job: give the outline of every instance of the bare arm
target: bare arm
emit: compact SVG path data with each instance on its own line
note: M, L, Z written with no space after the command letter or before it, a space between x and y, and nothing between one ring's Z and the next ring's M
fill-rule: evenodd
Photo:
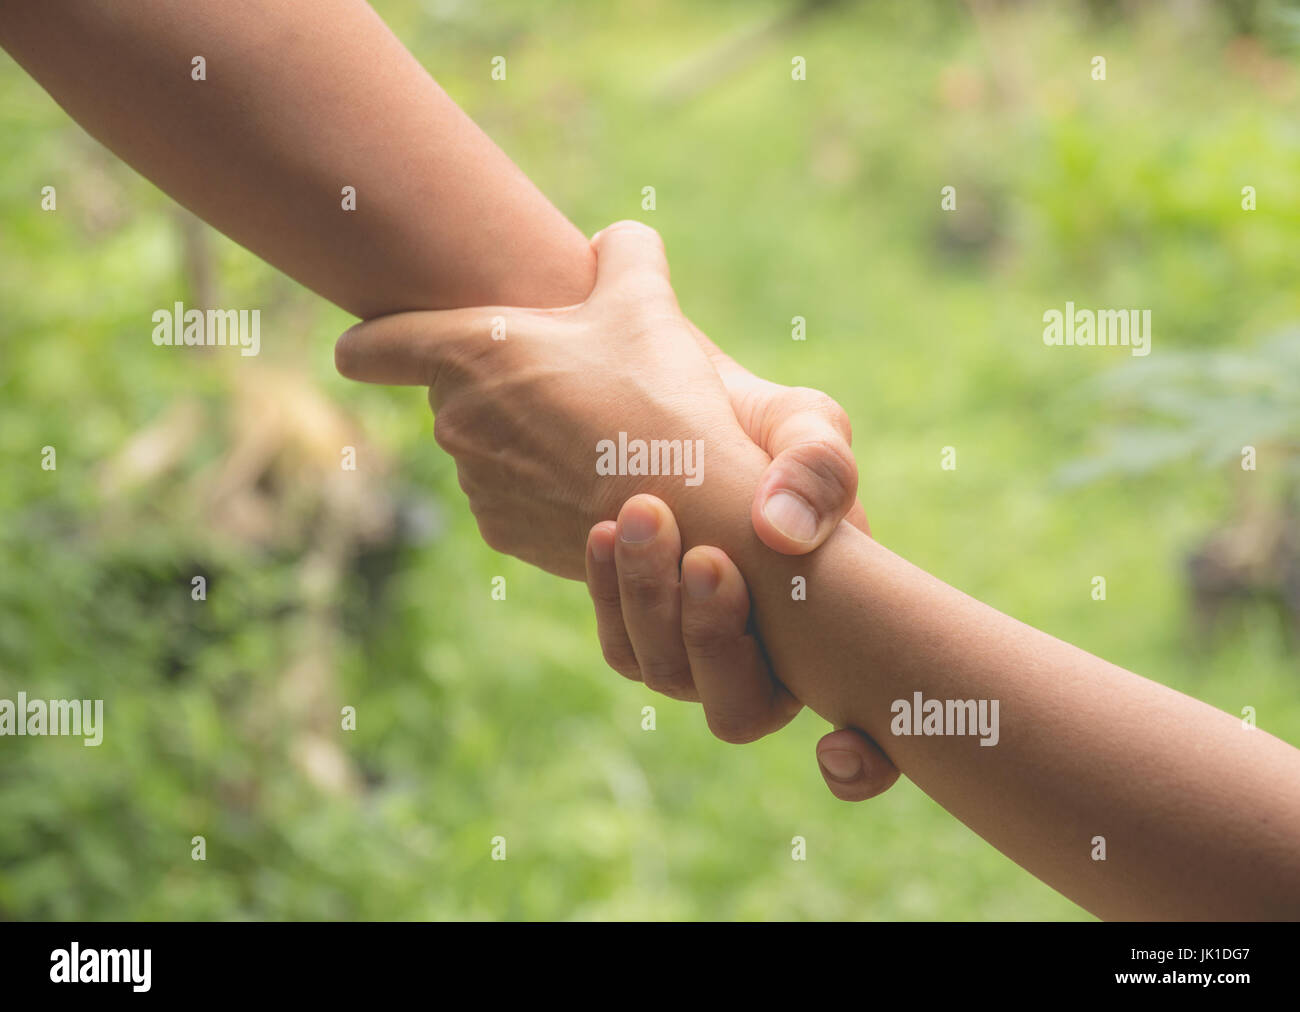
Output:
M406 310L494 304L553 308L582 302L592 289L595 265L591 244L460 110L362 0L229 0L204 4L154 0L102 3L90 0L0 1L0 43L89 133L203 219L331 301L365 318ZM768 384L732 362L696 331L730 392L734 411L748 433L776 459L755 494L754 523L767 543L788 552L809 551L845 516L865 528L842 410L822 394ZM815 533L793 536L778 528L760 509L769 492L792 489L817 511ZM836 789L843 797L864 797L890 783L896 774L860 737L841 734L830 740L865 755L874 775ZM343 209L343 187L355 190L355 210ZM572 561L574 576L582 573L580 553ZM201 81L194 60L203 58Z
M1294 916L1300 907L1300 762L1294 749L1221 713L1005 618L927 576L846 526L806 565L761 548L747 520L763 461L750 474L710 502L696 538L730 546L750 581L777 672L798 696L829 719L870 731L919 785L1010 856L1084 905L1107 916ZM71 114L116 153L216 227L326 297L363 317L404 309L480 304L555 306L579 302L591 288L594 267L587 242L447 97L366 5L350 0L311 0L291 5L239 0L199 7L146 0L121 5L49 0L0 7L0 42ZM970 738L891 736L889 703L916 691L928 698L999 698L1004 728L997 748L981 748ZM800 613L788 598L789 576L809 575L810 598ZM1091 861L1089 840L1099 834L1108 839L1108 861ZM357 211L341 209L343 186L356 187ZM206 81L191 78L194 56L205 58Z
M234 0L199 5L149 0L116 3L46 0L0 3L0 44L84 127L120 157L215 227L325 297L364 318L400 310L485 304L560 306L582 301L594 282L594 260L587 240L438 86L368 5L357 0L298 0L292 3ZM356 189L356 211L342 209L344 185ZM192 79L192 59L204 57L206 80Z
M927 574L845 524L806 564L777 556L754 543L741 547L738 561L750 581L764 637L776 670L797 698L833 722L859 727L875 739L903 773L958 818L1023 867L1094 913L1107 918L1251 919L1300 917L1300 750L1211 706L1149 681L997 612ZM918 691L925 700L998 700L998 744L983 747L977 735L894 735L896 699L912 703ZM808 577L808 601L790 600L790 576L798 571ZM1104 837L1106 860L1094 860L1095 837Z
M768 463L761 449L738 435L706 363L673 299L659 241L643 228L623 227L600 237L597 287L587 304L558 313L478 309L404 314L360 325L344 340L349 371L359 378L388 381L421 372L433 382L443 445L454 456L482 527L505 551L517 551L520 529L554 528L553 557L532 560L562 573L583 550L607 658L630 644L647 682L672 683L688 666L710 719L750 726L754 706L776 723L785 715L785 690L835 725L861 728L923 790L1009 857L1086 908L1106 918L1288 918L1300 916L1300 751L1230 715L1124 670L1000 613L923 572L844 522L816 552L798 558L777 554L758 541L750 522L751 492ZM741 632L745 617L698 594L697 562L729 566L738 566L713 594L738 601L747 587L777 682L734 692L757 648ZM628 434L698 446L699 471L592 468L624 427ZM997 729L951 734L948 705L982 700L986 722L997 704ZM501 373L546 373L552 382L524 393L501 384ZM509 312L510 348L482 340L487 318ZM926 733L926 702L942 707L942 733ZM529 433L530 445L494 437L501 432ZM609 345L594 346L579 339L590 332L609 336ZM632 504L658 502L659 522ZM569 387L592 391L581 403L562 392ZM900 729L898 700L913 711ZM1106 860L1095 860L1098 836L1105 839ZM806 596L792 593L797 576L806 581ZM616 579L598 576L612 558Z
M805 557L778 556L759 543L746 523L747 487L764 468L762 457L743 447L716 465L711 489L658 485L659 538L693 547L681 561L683 591L678 592L676 552L654 572L646 543L621 539L628 512L590 532L612 543L624 626L635 634L655 614L679 615L689 662L706 711L717 713L734 697L735 674L725 663L744 649L745 607L751 602L775 678L797 699L835 725L859 728L873 739L904 775L991 844L1051 886L1099 916L1112 919L1300 919L1300 749L1213 707L1118 667L997 611L938 580L844 522L820 549ZM997 710L996 733L924 733L927 701L943 707L969 700ZM732 576L712 598L692 598L693 576L706 565ZM806 600L791 594L796 576L806 580ZM610 582L593 571L589 544L588 585ZM1099 837L1104 839L1105 860L1096 860Z

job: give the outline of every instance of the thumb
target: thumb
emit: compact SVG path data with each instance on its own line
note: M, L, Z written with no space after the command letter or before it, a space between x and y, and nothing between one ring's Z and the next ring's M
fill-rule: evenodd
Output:
M591 305L625 292L632 284L640 291L648 290L654 294L665 294L675 302L671 287L669 269L662 240L657 231L649 226L634 220L623 220L608 226L593 237L592 242L597 258L595 287L588 301Z
M757 427L767 435L759 444L774 458L758 484L752 507L752 520L756 533L768 547L783 554L804 554L817 548L847 515L859 526L864 518L856 501L858 478L856 463L850 448L851 432L846 415L835 401L817 391L796 388L787 390L764 405L762 411L770 417Z
M405 312L375 318L355 325L342 334L335 345L335 364L340 374L349 379L380 384L436 386L441 371L458 346L469 340L500 340L509 333L512 311L508 308L480 307L454 310Z
M817 752L820 767L827 786L836 797L845 801L862 801L882 793L894 784L899 776L899 771L874 741L856 729L846 728L827 733L818 743Z

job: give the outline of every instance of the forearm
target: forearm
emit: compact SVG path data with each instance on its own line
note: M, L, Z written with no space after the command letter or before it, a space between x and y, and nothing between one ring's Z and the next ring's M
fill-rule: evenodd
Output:
M333 302L365 318L401 310L489 304L543 306L570 305L587 297L594 279L594 259L587 241L446 95L368 6L358 0L302 0L292 3L227 0L219 4L178 4L165 0L97 3L80 0L0 4L0 44L91 134L184 205L240 243ZM191 79L191 59L206 60L206 80ZM355 210L343 210L344 186L355 187Z
M723 546L746 575L761 633L777 674L797 697L832 723L859 727L873 737L906 775L949 811L1014 860L1094 913L1109 918L1286 918L1300 916L1300 752L1261 730L1244 728L1241 720L1115 666L991 609L935 579L843 523L821 550L800 559L764 550L743 524L744 489L761 462L744 460L703 496L678 495L684 540ZM998 744L983 747L978 734L894 735L894 700L913 702L918 691L923 700L997 700ZM791 595L795 576L806 579L806 601ZM1094 860L1097 836L1105 838L1105 860Z

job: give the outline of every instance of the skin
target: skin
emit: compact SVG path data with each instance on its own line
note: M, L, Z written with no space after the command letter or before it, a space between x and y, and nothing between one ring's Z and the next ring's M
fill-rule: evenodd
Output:
M247 0L198 5L163 0L99 3L84 0L0 1L0 45L90 134L194 213L310 289L364 319L400 311L486 305L561 307L582 303L592 291L596 261L591 244L439 87L368 5L357 0L299 0L292 4ZM690 325L690 331L728 393L733 420L771 464L751 488L753 531L778 553L803 554L821 545L844 517L865 530L847 419L834 401L817 391L775 385L748 373ZM866 796L879 754L860 733L843 730L828 737L843 770L860 761L864 772L832 783L841 798ZM553 559L553 568L582 579L582 555L568 550L585 532L574 512L564 549L542 539L554 531L515 532L523 553ZM775 493L777 502L803 501L814 514L801 526L767 507ZM342 187L356 188L356 211L342 210ZM206 60L206 79L192 79L192 58ZM607 332L587 336L619 354Z
M635 496L624 505L617 522L605 521L591 528L586 552L587 584L595 608L601 649L609 665L629 679L644 680L642 672L667 665L688 669L713 734L725 742L744 744L783 727L803 707L773 674L749 620L750 604L745 582L724 552L700 545L681 556L681 537L671 512L653 496ZM870 740L847 728L822 737L817 749L820 770L831 792L843 801L863 801L888 789L900 775L890 759Z
M750 720L777 720L789 703L776 684L755 677L759 660L737 628L741 576L775 676L833 724L866 728L919 786L1014 859L1097 914L1119 917L1288 917L1300 910L1300 778L1295 749L1228 716L1025 627L931 578L842 521L853 497L820 511L812 540L793 541L771 527L760 493L786 481L811 504L856 484L839 473L847 438L833 411L778 404L758 383L737 395L728 371L664 295L665 284L638 292L660 267L647 259L617 300L550 318L549 352L529 315L512 319L510 343L534 344L536 376L563 366L565 327L578 319L584 339L651 349L650 333L673 331L685 373L658 377L688 382L707 413L693 420L661 387L640 386L627 354L597 363L630 399L605 416L562 403L547 421L560 443L584 450L593 431L667 424L698 434L708 421L710 480L699 490L665 486L630 509L670 510L688 585L704 588L716 572L719 590L670 605L653 588L677 586L672 572L619 575L618 565L637 565L637 548L614 549L620 618L634 657L658 636L643 612L658 606L681 622L693 689L715 707L732 680L745 692L709 718L740 741ZM193 9L155 0L116 5L54 0L39 4L0 3L0 43L91 133L199 215L312 289L361 316L474 304L568 307L587 299L596 266L591 247L449 100L363 3L317 0L286 6L239 0ZM588 488L590 459L565 491L546 467L496 468L462 428L463 453L481 482L470 498L484 503L525 481L556 515L533 536L515 528L513 546L569 572L586 572L587 529L613 520L612 504L646 490L611 481L609 488ZM998 748L983 748L967 737L891 737L889 702L919 689L929 698L998 698L1006 718ZM439 326L433 316L394 317L425 371L437 353L422 337ZM744 662L737 673L721 666L720 646L702 641L714 620L731 633ZM732 421L713 400L718 393L681 336L692 335L731 403ZM372 365L364 333L352 336L342 361L364 374ZM647 661L655 679L681 679L678 656ZM650 554L671 528L662 513L650 541L627 542ZM1091 862L1089 840L1100 833L1109 839L1108 861ZM342 185L357 187L357 212L338 212ZM808 579L809 601L790 601L792 576ZM208 80L190 81L190 58L207 57ZM497 395L489 380L466 373L485 399ZM823 547L804 558L781 553L811 548L827 532ZM502 404L499 424L526 426ZM781 471L792 447L801 450L787 477Z
M586 305L551 314L489 310L405 314L361 325L343 338L346 372L380 382L395 372L426 371L439 406L464 399L444 446L455 458L475 511L507 540L520 512L565 552L582 552L607 654L620 669L635 657L642 675L673 689L684 684L683 668L724 736L764 720L779 725L793 705L785 690L836 725L862 728L917 786L1012 860L1098 916L1116 919L1292 919L1300 913L1300 751L1228 714L1129 672L997 612L908 563L848 523L840 523L820 549L802 558L775 553L757 538L749 521L751 491L769 466L767 456L726 416L725 397L690 344L690 329L672 297L662 245L649 229L627 224L598 237L598 283ZM618 431L630 411L651 423L646 436L706 439L706 481L693 489L678 477L598 476L593 465L596 438ZM930 700L997 700L1000 736L991 748L974 735L895 734L894 703L917 693ZM632 348L659 347L659 363L647 373L644 357L583 358L582 376L599 376L599 395L567 414L541 390L571 382L573 351L594 333L617 335ZM484 364L503 351L488 348L481 313L507 313L512 366L550 379L526 398ZM743 621L751 609L773 674L763 680L760 654ZM498 435L544 428L522 454ZM572 511L593 520L585 540L574 539ZM610 499L626 501L612 529L603 514ZM792 579L807 580L807 600L791 597ZM1098 836L1106 840L1106 861L1092 858ZM679 585L676 556L686 546Z

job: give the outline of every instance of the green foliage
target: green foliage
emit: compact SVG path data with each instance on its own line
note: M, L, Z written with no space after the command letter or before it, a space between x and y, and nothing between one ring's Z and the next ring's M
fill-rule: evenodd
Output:
M1245 446L1271 453L1267 469L1291 479L1300 477L1300 402L1296 381L1300 374L1300 329L1290 329L1245 350L1173 352L1099 376L1092 385L1096 399L1112 418L1131 419L1111 425L1105 434L1106 452L1085 457L1063 468L1060 477L1067 486L1113 475L1143 476L1167 465L1186 463L1189 458L1208 468L1222 468L1231 462L1240 463Z
M180 397L194 397L217 419L232 401L227 363L159 352L149 341L149 313L187 290L183 248L170 201L103 153L11 62L0 64L0 264L0 696L104 697L108 729L98 750L69 739L0 739L0 918L1079 918L1087 916L996 852L905 781L881 799L850 808L824 791L812 751L822 723L807 712L781 735L740 749L711 740L699 709L654 696L603 668L585 593L484 547L418 393L351 386L333 374L330 346L349 321L225 240L213 239L223 305L264 305L263 355L239 372L298 367L357 419L354 431L395 461L390 493L426 519L425 534L356 564L324 591L303 586L304 545L255 546L218 535L192 479L223 454L219 427L199 435L173 482L106 500L101 466ZM880 540L942 578L1030 623L1234 713L1251 704L1265 729L1300 743L1300 693L1277 620L1263 612L1211 649L1191 645L1179 560L1232 507L1230 444L1294 433L1297 369L1259 340L1300 320L1294 275L1300 153L1294 122L1298 70L1277 39L1235 39L1242 26L1210 5L1125 5L1127 19L1068 4L996 5L976 27L966 4L838 4L707 75L723 41L786 7L775 3L391 3L375 6L442 84L586 233L622 217L644 217L664 233L682 306L723 348L771 379L826 388L854 418L863 499ZM1064 303L1153 309L1153 354L1141 361L1118 349L1044 347L1041 314ZM1086 486L1061 488L1052 475L1095 450L1108 425L1141 423L1157 410L1173 445L1118 439L1139 466L1112 467ZM304 774L297 736L306 727L344 759L354 786L331 792ZM290 687L303 659L334 704L357 706L357 731L340 732L336 708L295 715ZM1085 396L1095 377L1110 374L1127 413ZM58 186L59 212L39 210L41 186ZM193 573L209 575L207 602L189 599ZM495 54L509 56L508 81L488 77ZM1089 599L1093 575L1107 576L1108 602ZM508 861L488 860L493 836L508 838ZM1240 209L1241 186L1258 188L1259 211ZM58 447L58 471L39 469L42 446ZM939 211L945 185L958 187L958 212ZM807 342L790 341L792 316L808 318ZM657 211L640 212L642 186L657 187ZM1090 80L1089 60L1107 56L1108 80ZM790 81L791 56L807 58L807 81ZM939 470L941 448L957 447L957 471ZM808 862L789 859L794 835L808 840ZM207 861L190 860L192 836L207 838ZM657 706L657 731L640 730L644 705ZM488 596L495 575L507 578L506 601ZM1133 473L1166 463L1157 481Z

